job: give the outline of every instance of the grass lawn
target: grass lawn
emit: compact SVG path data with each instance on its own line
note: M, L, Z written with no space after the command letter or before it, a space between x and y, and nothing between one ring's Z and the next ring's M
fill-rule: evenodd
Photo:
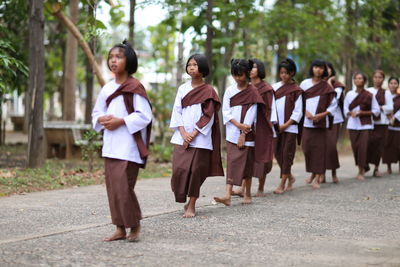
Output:
M0 196L7 196L13 194L22 194L30 192L57 189L69 187L90 185L95 184L100 184L104 182L103 159L99 158L95 160L94 169L91 173L88 170L88 163L80 159L67 160L59 159L47 159L43 167L35 169L24 168L26 161L26 146L20 145L14 146L0 146ZM139 173L139 179L147 178L166 177L170 177L171 173L171 163L156 163L149 160L145 170L141 169Z

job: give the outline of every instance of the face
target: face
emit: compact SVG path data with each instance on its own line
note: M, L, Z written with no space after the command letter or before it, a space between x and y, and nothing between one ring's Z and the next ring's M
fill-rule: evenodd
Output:
M285 68L281 67L279 73L280 78L283 83L289 83L291 81L292 77L289 72Z
M235 81L238 85L242 85L248 82L246 75L244 73L241 75L233 75L233 77Z
M198 65L195 59L191 58L193 59L190 59L187 65L187 70L188 74L192 77L202 77L202 74L199 72Z
M125 57L123 49L117 48L113 48L115 49L112 49L109 55L108 61L108 65L111 71L116 74L126 72L126 57Z
M357 87L363 87L365 83L363 76L361 74L357 74L353 79L354 83L356 86Z
M250 77L251 79L258 78L258 71L257 66L254 62L253 67L250 73Z
M392 79L389 83L389 88L390 90L393 94L396 93L398 86L399 88L399 83L394 79Z
M332 69L328 67L327 66L328 76L329 77L333 76L332 75Z
M313 66L313 73L314 77L322 77L324 72L324 67L318 66Z
M373 79L374 87L380 88L382 86L384 79L383 75L382 74L377 72L377 74L376 72L373 76Z

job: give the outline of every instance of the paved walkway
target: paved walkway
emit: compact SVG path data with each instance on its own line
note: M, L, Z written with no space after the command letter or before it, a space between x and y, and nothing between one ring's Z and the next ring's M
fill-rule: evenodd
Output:
M400 266L400 175L394 175L383 178L369 178L363 183L352 178L356 172L352 158L345 157L341 159L342 167L338 173L341 179L339 184L324 184L320 190L313 190L303 182L308 175L304 172L304 163L294 164L294 174L297 178L295 191L281 195L275 195L270 192L278 185L278 167L274 166L272 173L267 177L267 190L270 194L264 198L254 198L254 204L247 206L240 205L240 198L235 198L231 207L212 204L212 196L223 195L225 184L224 177L208 178L202 188L197 217L192 219L182 219L182 205L175 203L168 179L148 179L139 181L136 190L145 218L142 222L141 242L129 243L122 241L106 243L100 241L115 229L110 223L106 193L103 185L35 193L0 198L0 266L113 266L117 265L140 266L220 266L224 265L281 266ZM254 191L257 185L257 179L253 179Z

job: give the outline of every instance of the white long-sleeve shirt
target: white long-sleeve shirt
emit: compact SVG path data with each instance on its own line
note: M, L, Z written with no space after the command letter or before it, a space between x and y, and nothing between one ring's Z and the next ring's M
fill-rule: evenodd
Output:
M344 120L341 108L338 104L336 108L333 112L332 114L334 118L333 120L333 124L338 124L344 122ZM336 93L336 99L337 103L339 103L339 101L340 97L343 92L343 88L342 87L338 87L334 89Z
M350 111L349 106L352 102L358 95L357 91L355 90L350 90L346 95L344 101L344 113L348 118L347 125L347 129L356 130L363 130L374 129L373 120L371 115L371 124L363 125L362 125L359 117L354 118L348 115L347 116L348 112L353 111L357 112L361 110L359 105L355 107L351 110ZM374 96L373 98L372 96L371 110L374 115L378 115L379 113L379 106L377 101Z
M115 80L112 80L103 86L99 94L92 112L92 122L94 130L98 131L98 132L104 128L98 121L99 117L106 115L111 115L124 119L125 124L114 130L110 130L104 129L102 155L104 157L130 161L140 164L144 163L140 156L138 148L133 136L134 133L140 131L143 141L146 142L147 132L146 128L152 119L152 112L149 102L142 96L135 94L133 96L134 112L128 115L122 95L115 98L111 101L109 106L106 105L106 99L119 88L120 84L116 84Z
M270 120L272 124L277 124L278 122L278 118L276 104L276 100L274 94L272 94L272 98L271 111L271 115ZM273 137L277 137L274 126L273 128L272 126L273 136ZM266 103L265 103L266 105L268 104Z
M171 143L179 145L183 145L184 141L179 131L179 127L182 126L186 129L184 130L189 133L196 129L200 132L192 141L189 146L192 147L201 148L211 150L213 149L212 142L212 126L214 122L214 114L211 119L204 127L200 129L196 124L199 120L203 114L201 104L196 104L182 108L181 104L182 100L193 88L190 80L180 86L178 89L173 108L170 124L170 128L175 131L171 139Z
M285 110L286 96L284 96L276 100L276 106L278 121L279 125L283 125L285 122ZM302 106L302 96L300 95L297 99L295 103L293 111L290 117L295 122L299 123L303 115ZM296 124L292 124L284 131L287 132L298 134L298 125ZM272 86L275 92L279 90L283 85L282 81L274 84Z
M316 115L316 111L319 103L320 96L314 96L316 97L309 98L306 100L306 104L305 110L311 113L313 116ZM314 85L311 78L304 80L300 85L300 86L305 92L309 89ZM331 102L326 111L328 111L332 116L337 107L337 103L336 98L333 98ZM303 126L307 128L316 128L313 123L314 122L306 117L304 119L304 124ZM325 118L326 123L326 127L329 127L328 115Z
M238 89L236 83L226 89L223 99L223 109L222 107L223 121L224 125L226 125L226 140L232 143L237 144L240 136L240 130L234 124L229 121L233 119L240 123L242 107L241 105L230 107L230 99L242 90ZM243 123L248 125L252 125L256 122L257 108L257 104L253 104L248 110L244 119ZM246 141L244 146L254 146L255 141Z
M400 120L400 110L397 111L397 112L393 114L394 118L396 118L399 122ZM391 125L390 124L388 128L391 130L396 131L400 131L400 127L396 127ZM392 94L392 99L393 99L397 96L396 94Z
M382 107L382 111L380 108L380 113L381 115L379 120L374 120L374 124L379 125L389 125L390 122L387 116L389 114L393 111L393 99L391 94L389 90L385 90L385 96L384 94L385 100L385 104L380 107ZM379 90L373 87L369 87L371 88L367 88L367 92L368 91L373 94L374 98L375 98L376 95L378 91Z

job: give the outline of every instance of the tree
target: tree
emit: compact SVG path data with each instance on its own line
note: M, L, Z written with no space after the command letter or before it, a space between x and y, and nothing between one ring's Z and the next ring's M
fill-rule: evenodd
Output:
M28 167L40 167L44 162L44 142L43 119L43 104L44 82L44 20L43 1L39 0L29 0L29 81L30 109L31 111L29 123L28 150Z

